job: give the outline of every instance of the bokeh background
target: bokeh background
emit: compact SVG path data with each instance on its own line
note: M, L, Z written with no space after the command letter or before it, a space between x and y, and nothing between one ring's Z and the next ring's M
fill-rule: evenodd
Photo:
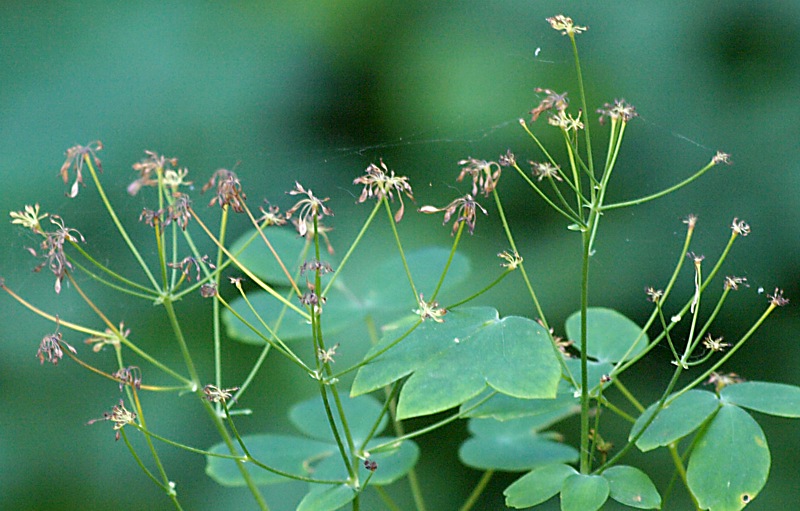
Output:
M311 2L285 0L224 2L3 2L0 6L0 203L4 212L37 202L82 231L94 253L120 271L136 272L90 184L72 201L57 175L66 147L102 139L103 181L126 224L146 247L148 230L135 222L147 198L128 198L124 188L135 176L130 166L148 149L179 158L200 185L219 167L236 168L253 205L265 198L287 207L285 193L297 179L330 201L335 211L333 243L345 248L369 208L356 206L352 179L380 158L414 184L418 204L444 204L469 189L454 179L464 156L493 159L510 147L522 162L539 156L516 122L538 103L535 86L575 92L569 41L549 28L543 18L563 12L591 29L579 41L591 107L622 97L636 105L641 117L630 124L613 183L612 201L648 194L681 180L706 163L718 149L732 153L734 165L718 167L692 186L646 206L606 214L595 260L591 299L641 321L649 310L641 289L665 283L679 253L687 213L700 216L694 250L713 260L726 243L732 218L746 218L754 232L738 242L724 272L748 277L751 287L736 295L717 324L716 334L735 340L766 307L765 291L781 286L793 303L776 313L726 368L747 378L800 384L798 302L798 117L800 113L800 3L789 1L532 2L516 0L437 2L415 0ZM53 327L4 296L0 303L0 510L171 509L169 502L137 467L106 425L85 426L117 401L119 389L70 363L40 366L34 355L39 341ZM543 204L522 193L510 174L499 185L552 324L559 325L577 306L577 240ZM50 276L30 272L36 264L24 250L37 241L6 222L0 225L0 273L9 287L60 317L97 326L96 320L68 289L56 297ZM456 509L481 474L457 465L452 451L465 437L462 423L423 440L420 471L431 510ZM800 500L800 422L758 416L774 455L770 482L748 509L793 509ZM202 458L166 448L163 456L186 509L251 509L247 492L217 486L204 475ZM247 432L286 430L285 409L309 392L278 364L264 370L249 403L261 412L239 426ZM110 316L132 328L147 349L178 359L164 319L148 304L124 300L84 281ZM163 404L157 430L203 447L216 441L206 419L187 398L149 397L154 408ZM481 219L474 235L462 244L477 268L497 266L496 253L506 248L495 218ZM204 302L190 299L180 304L204 371L209 371L210 321ZM402 224L410 247L452 242L440 219L409 214ZM657 351L635 377L652 398L670 369L668 351ZM516 282L483 299L504 313L533 315ZM226 359L232 378L258 353L254 348L227 342ZM293 509L303 487L287 485L265 491L275 509ZM518 476L501 474L478 509L502 509L501 489ZM359 265L389 253L388 238L375 237ZM653 471L669 464L664 453L634 461ZM65 339L80 348L82 338L66 331ZM669 509L684 509L687 502L676 496ZM670 479L663 470L655 475L660 488ZM691 276L686 274L679 291L689 293ZM233 235L246 228L238 221Z

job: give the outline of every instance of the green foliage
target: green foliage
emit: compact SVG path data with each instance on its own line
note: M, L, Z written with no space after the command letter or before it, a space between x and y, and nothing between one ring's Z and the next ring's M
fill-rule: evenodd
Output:
M141 220L153 228L154 250L137 247L117 215L99 178L101 142L71 147L60 173L74 199L90 178L142 274L135 278L120 275L83 250L84 237L57 215L40 214L39 205L11 213L12 221L43 239L33 252L55 276L55 293L71 288L97 314L105 329L82 325L38 309L0 282L2 289L26 308L55 323L55 331L43 338L36 356L55 365L65 356L119 386L125 397L98 421L110 421L142 470L179 510L182 506L159 451L160 443L205 456L207 474L221 486L246 487L261 510L270 509L259 487L293 480L308 483L308 491L296 505L299 510L332 511L347 506L358 511L367 491L391 509L400 509L383 487L405 479L417 510L425 509L425 487L414 469L420 450L413 439L467 417L471 436L460 445L460 461L485 473L461 509L474 508L495 470L527 472L504 491L508 507L532 507L558 496L563 511L599 510L610 498L629 508L659 509L665 500L644 471L620 462L634 447L644 452L663 447L669 451L677 477L697 509L738 510L750 503L766 484L771 460L766 438L748 410L790 418L800 418L800 387L742 380L738 375L718 371L777 307L788 304L779 288L768 296L768 306L747 332L732 343L710 333L721 308L746 279L726 276L714 307L706 306L707 292L736 240L751 233L749 224L734 218L729 241L708 272L702 256L689 251L698 218L687 216L685 242L664 289L646 288L652 307L650 318L641 326L611 308L590 306L589 289L599 225L612 211L655 200L692 182L713 167L729 162L729 155L719 152L688 178L665 190L637 199L608 204L605 200L627 125L637 116L634 107L619 99L598 109L602 126L608 124L608 149L602 164L595 165L584 85L575 37L587 30L563 15L547 21L570 41L575 59L579 109L572 108L566 94L538 87L543 97L522 125L541 161L532 161L533 179L510 150L494 161L465 158L457 181L471 180L471 192L442 207L422 205L417 212L444 215L444 223L451 222L452 247L406 251L398 224L406 215L404 199L414 200L411 184L380 160L352 182L363 187L358 202L377 202L341 258L325 252L332 206L298 182L288 193L297 202L283 213L272 206L256 219L236 174L223 168L214 172L202 191L214 190L210 205L221 207L219 231L214 233L194 210L185 189L191 184L175 159L151 153L133 167L140 175L127 189L133 195L154 188L153 208L142 211ZM564 340L549 322L503 208L501 175L551 207L581 244L579 309L566 320ZM165 314L184 364L177 370L142 348L126 325L110 320L73 275L77 271L156 306ZM272 392L255 393L252 386L269 356L315 386L318 396L292 406L288 418L298 433L239 433L242 416L261 413ZM193 394L220 437L209 450L157 434L144 419L153 411L141 393ZM480 202L491 197L510 249L499 253L500 266L474 273L458 246L488 211ZM214 370L197 366L185 326L176 304L192 292L207 300L213 324ZM659 399L645 409L625 383L629 370L657 346L668 347L673 359ZM498 287L510 274L520 275L526 293L508 298L529 303L530 317L500 315L498 307L472 305L473 300ZM355 266L351 258L383 211L398 256ZM242 381L231 387L222 327L230 338L261 349ZM558 163L531 128L541 115L563 139L566 162ZM254 229L228 247L224 242L233 213L247 218ZM66 342L60 329L80 332L94 348L89 356ZM689 255L690 296L670 296ZM625 443L607 426L609 413L633 424ZM106 368L90 356L106 348L114 351L116 368ZM195 233L211 240L218 250L215 259L199 251ZM558 433L574 414L579 425L573 436ZM239 407L244 395L253 396L254 410ZM683 376L696 367L700 376L686 383ZM139 433L147 449L128 438ZM163 385L153 372L173 382ZM698 387L714 383L714 393ZM391 425L392 434L377 436Z

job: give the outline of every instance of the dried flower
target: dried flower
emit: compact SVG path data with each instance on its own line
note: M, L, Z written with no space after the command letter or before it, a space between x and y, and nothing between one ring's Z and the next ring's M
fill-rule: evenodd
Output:
M139 177L126 188L129 195L135 196L143 186L156 186L158 182L157 176L153 178L152 174L158 174L159 170L164 171L169 164L172 167L176 167L178 163L177 158L167 158L152 151L144 150L147 157L132 165L133 170L139 173ZM188 171L184 170L184 177ZM185 185L191 183L181 183ZM182 180L182 176L178 179Z
M378 466L377 462L376 462L372 460L364 460L364 465L365 469L371 472L375 472L377 470Z
M532 173L540 182L544 179L554 179L557 181L563 181L563 180L559 172L559 167L547 162L539 163L541 162L528 161L532 168Z
M688 225L688 228L691 232L695 228L698 218L697 216L693 214L689 214L682 222Z
M35 233L40 234L44 233L39 222L50 215L47 214L49 213L39 214L39 205L38 203L33 206L26 205L24 211L10 212L9 214L12 219L11 224L18 224L25 228L32 230Z
M466 175L470 175L472 179L472 195L476 196L480 187L482 195L487 196L495 189L502 170L501 166L496 162L476 159L471 157L461 160L457 163L463 167L457 179L460 183Z
M733 164L732 163L730 154L718 151L712 159L711 162L714 166L715 165L722 163L729 165Z
M658 303L665 292L662 290L657 290L652 287L645 288L645 292L648 296L648 300L654 303Z
M567 91L560 94L555 93L553 90L540 88L536 88L535 92L540 93L544 92L546 95L544 99L542 99L538 106L531 111L532 118L531 122L535 122L542 113L549 110L554 109L559 112L563 112L568 106Z
M383 161L384 160L380 160L380 168L374 164L370 164L365 171L365 174L355 179L352 184L360 184L365 186L357 202L362 203L369 199L374 197L379 201L386 197L393 201L394 199L394 193L397 193L400 203L400 207L394 216L395 222L399 222L402 218L404 214L404 204L402 198L403 193L413 201L413 193L407 177L403 176L396 176L394 170L390 171Z
M314 272L318 272L322 275L333 271L331 266L329 263L313 259L305 262L300 266L300 271L301 275L308 271Z
M65 227L63 220L60 216L52 215L50 218L50 222L58 227L57 231L43 233L45 237L40 246L45 261L33 269L35 273L47 266L56 277L55 288L56 293L60 293L63 279L66 275L67 271L73 267L68 260L64 252L64 244L68 241L74 243L85 241L82 235L75 229ZM29 247L29 252L36 257L38 257L37 251Z
M706 382L707 385L714 384L716 393L719 393L724 387L735 384L741 383L745 380L737 374L732 372L725 374L721 374L713 371Z
M103 417L101 418L91 420L86 424L90 425L102 420L107 421L112 421L114 424L113 428L116 432L115 436L115 440L119 440L120 436L120 431L126 424L134 424L136 417L135 413L127 410L122 399L120 399L119 404L114 406L111 412L104 412Z
M511 253L507 251L500 252L496 255L507 262L501 263L501 267L509 268L507 269L511 270L516 270L521 263L523 262L523 258L515 251Z
M62 343L68 350L74 354L78 352L70 345L63 340L62 335L58 330L58 321L55 333L43 337L36 354L39 359L41 365L46 360L56 366L63 357L63 352L61 348Z
M553 17L546 18L546 21L548 21L553 29L560 31L562 35L568 35L572 36L588 30L588 27L584 26L575 26L573 20L569 17L560 14Z
M771 304L777 307L785 306L789 303L788 299L784 298L783 293L783 289L775 288L774 294L767 296Z
M509 148L505 154L499 156L498 161L499 165L504 167L515 166L516 164L516 159L514 155Z
M549 124L560 128L566 132L579 130L584 128L584 124L580 120L582 114L579 110L577 118L563 111L561 111L547 119Z
M91 337L84 340L84 344L93 345L92 351L96 353L100 351L104 346L109 345L116 347L120 346L120 338L127 338L130 334L130 329L126 329L123 322L121 322L117 333L109 328L105 328L105 335Z
M217 287L215 283L204 283L200 288L200 295L204 298L210 298L216 296L217 292Z
M470 234L473 234L476 220L476 212L479 208L484 215L488 215L488 212L468 194L464 197L455 200L443 208L437 208L433 206L422 206L418 211L423 213L430 214L441 212L445 212L443 224L448 222L456 211L458 211L458 215L454 223L451 235L455 233L461 224L466 223Z
M599 120L601 125L605 123L605 118L608 117L613 122L620 120L625 123L638 116L633 105L627 104L624 99L615 99L613 104L605 103L602 108L598 109L597 113L601 114Z
M191 269L194 268L196 275L196 280L200 281L201 275L201 263L212 269L216 268L214 264L209 261L209 255L205 255L199 259L189 255L180 261L173 263L167 263L167 266L172 268L179 269L186 279L190 281L192 280L191 273Z
M217 189L217 195L209 202L209 207L217 203L222 207L229 205L235 212L240 213L244 211L243 202L247 196L243 193L240 181L235 173L226 169L218 169L214 173L209 181L201 188L201 193L204 193L215 185Z
M295 213L299 211L296 224L295 224L299 234L304 237L309 230L309 223L313 225L313 220L321 218L321 216L333 216L333 212L324 204L329 198L321 199L315 197L310 189L305 189L299 182L295 182L295 188L287 193L291 195L305 195L306 197L300 200L291 208L286 213L286 218L290 219Z
M750 233L750 226L743 220L740 221L738 218L734 218L732 222L731 228L733 232L737 235L746 236Z
M317 352L317 356L320 361L325 364L331 363L335 363L334 357L339 346L339 342L332 347L327 349L318 348Z
M263 223L263 226L282 225L286 224L287 222L286 218L280 214L280 210L278 206L271 205L273 206L267 206L266 210L264 206L260 206L259 209L262 214L256 221L259 223Z
M69 172L70 168L74 168L76 173L76 178L70 190L67 194L68 197L73 198L78 195L79 185L83 185L83 179L82 172L85 162L90 158L102 173L101 160L97 157L96 152L102 150L103 147L101 141L94 141L85 146L77 145L70 148L66 151L66 158L59 172L65 184L69 181Z
M202 389L208 401L216 403L221 402L225 402L232 397L233 392L239 391L239 387L234 387L225 389L221 389L213 385L209 384Z
M442 323L445 321L441 318L447 313L447 310L443 308L439 308L439 305L437 301L426 302L422 293L420 293L418 303L419 308L412 311L416 314L419 315L422 321L430 319L438 323Z
M726 275L723 286L725 290L738 290L739 285L744 285L747 287L749 287L746 282L747 279L743 277L727 276Z
M122 391L125 385L129 385L138 390L141 388L142 378L142 374L140 368L136 366L128 366L130 367L122 368L112 374L112 376L120 382L119 387L120 391Z
M723 338L721 337L717 338L713 338L709 333L703 341L703 345L708 349L715 352L719 352L724 351L724 349L731 346L729 343L722 342Z

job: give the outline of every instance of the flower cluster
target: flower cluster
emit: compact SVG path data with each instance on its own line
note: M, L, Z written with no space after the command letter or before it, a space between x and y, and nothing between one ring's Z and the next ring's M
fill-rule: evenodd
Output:
M463 167L456 181L461 182L468 174L472 180L472 188L471 195L476 196L479 189L485 197L492 193L496 187L501 174L502 169L501 165L493 161L480 160L470 157L459 161L458 164ZM509 151L506 156L508 158ZM511 157L513 160L513 153Z
M226 169L219 169L213 173L211 179L201 188L201 194L216 186L217 194L209 203L209 207L218 203L221 207L230 206L235 212L240 213L244 211L243 203L247 196L243 193L240 181L235 173Z
M399 222L402 218L404 214L404 204L402 198L403 193L413 201L413 192L406 176L396 176L394 170L390 171L384 162L380 159L380 168L374 164L370 164L365 171L365 174L355 179L352 184L359 184L365 186L357 202L362 203L374 197L379 201L386 197L393 201L394 199L394 193L397 193L400 203L400 207L394 216L395 222Z
M94 141L85 146L77 145L70 148L66 151L66 158L59 172L65 184L69 181L69 172L70 168L74 168L76 174L76 178L66 196L73 198L78 195L79 185L83 185L83 178L82 173L84 165L90 158L101 172L102 170L101 160L95 154L103 148L101 141Z

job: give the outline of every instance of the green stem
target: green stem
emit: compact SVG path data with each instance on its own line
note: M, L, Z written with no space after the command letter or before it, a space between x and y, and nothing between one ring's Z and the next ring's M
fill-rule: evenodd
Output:
M320 296L326 297L329 290L335 281L364 236L381 206L382 201L378 201L367 219L361 228L355 239L350 246L347 252L332 275Z
M656 193L637 199L606 205L602 207L602 211L606 211L621 208L637 205L663 197L689 184L700 177L711 168L716 165L712 162L711 162L690 177L668 188Z
M485 471L473 490L463 505L459 509L459 511L470 511L475 505L491 479L494 473L494 470L489 470Z

